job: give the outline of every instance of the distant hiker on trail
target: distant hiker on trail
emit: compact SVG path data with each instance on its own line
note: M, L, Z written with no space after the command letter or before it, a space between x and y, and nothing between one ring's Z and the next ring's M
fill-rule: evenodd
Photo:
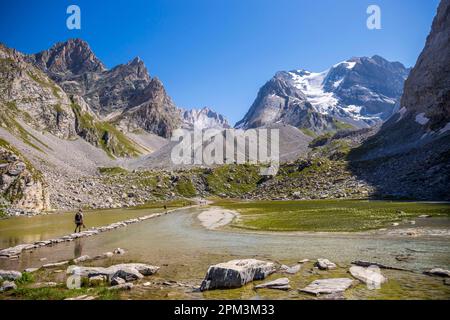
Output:
M165 204L164 207L165 213L167 213L167 206Z
M81 233L81 227L83 227L85 228L84 222L84 218L82 209L79 209L77 213L75 215L75 221L76 227L74 232L77 233L77 228L79 233L80 231Z

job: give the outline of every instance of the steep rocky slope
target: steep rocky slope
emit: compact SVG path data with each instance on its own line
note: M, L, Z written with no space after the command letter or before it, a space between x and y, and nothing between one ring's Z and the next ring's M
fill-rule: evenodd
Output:
M103 120L123 123L122 127L131 131L140 129L166 137L170 136L172 131L180 125L180 118L177 109L158 78L151 78L141 58L136 58L131 61L108 70L96 56L85 41L78 39L71 39L66 42L57 44L50 49L34 55L30 55L28 59L55 81L68 93L82 96L91 109Z
M443 0L440 4L424 49L405 84L405 88L399 111L384 124L379 133L369 139L359 148L352 152L352 157L357 160L355 172L376 186L380 192L399 196L428 199L450 200L450 132L450 1Z
M15 132L31 142L32 138L23 130L17 120L22 118L32 123L41 130L45 130L61 138L70 138L76 135L75 126L75 117L71 109L71 101L64 91L43 73L39 70L26 62L24 56L16 50L9 49L0 44L0 107L2 112L0 114L1 125L6 128Z
M367 127L381 122L389 118L394 111L402 93L403 85L409 71L401 63L388 61L379 56L353 58L335 65L324 72L316 73L304 70L285 71L279 72L261 88L255 101L246 115L236 126L242 128L251 128L278 122L285 123L318 133L322 133L339 129L352 127Z
M0 211L7 210L3 208L8 208L9 213L19 211L33 211L38 212L50 208L47 187L41 173L33 167L31 163L20 154L20 152L4 140L0 138Z
M19 52L0 45L0 110L0 125L22 139L35 148L44 149L42 143L27 131L21 123L25 122L40 131L45 131L61 139L75 139L80 137L97 147L101 148L111 156L126 157L138 155L146 151L109 123L101 120L81 96L72 93L68 93L38 68L29 63L30 59ZM57 46L59 52L64 58L52 57L46 57L54 62L51 64L42 64L53 78L58 79L91 69L102 69L102 65L91 62L92 55L87 55L87 59L78 58ZM77 63L86 64L85 68L76 65ZM43 63L41 58L38 63Z

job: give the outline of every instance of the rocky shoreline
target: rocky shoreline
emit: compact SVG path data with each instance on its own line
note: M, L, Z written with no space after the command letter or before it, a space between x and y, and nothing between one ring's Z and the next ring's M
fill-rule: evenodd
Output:
M161 267L140 263L125 263L102 267L82 266L78 263L88 262L93 259L84 256L72 261L75 264L69 265L68 260L42 266L41 268L27 269L23 272L8 270L0 270L0 292L15 291L25 272L29 274L41 270L61 267L68 265L66 272L66 282L67 288L78 288L82 286L97 287L106 285L107 290L120 291L128 291L135 287L134 283L158 272ZM359 284L367 285L367 290L378 290L390 280L382 274L381 269L393 269L376 263L367 262L361 263L355 262L346 270L347 277L328 275L327 272L336 268L336 264L326 259L317 259L312 270L322 270L323 277L295 290L299 293L306 293L324 299L345 299L345 291ZM300 260L297 266L289 267L272 262L253 259L240 259L209 266L204 279L199 286L189 286L193 292L204 292L219 289L223 290L243 287L251 282L263 280L274 274L286 274L286 268L291 269L290 275L294 275L300 271L309 260ZM254 286L254 290L264 289L288 291L292 290L289 278L284 276ZM426 275L443 279L443 285L449 285L450 271L442 269L431 269L422 273ZM147 282L137 285L145 287L162 284L166 286L183 285L175 281L154 282L156 283ZM40 287L54 287L59 285L53 282L35 284ZM68 299L71 300L86 300L87 295L83 296ZM326 262L326 268L320 266Z

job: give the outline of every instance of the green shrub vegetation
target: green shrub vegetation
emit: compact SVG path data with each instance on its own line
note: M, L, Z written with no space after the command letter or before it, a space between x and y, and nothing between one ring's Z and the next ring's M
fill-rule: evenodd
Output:
M90 114L82 111L80 106L74 103L71 106L76 117L78 133L89 142L101 148L111 157L134 157L140 155L141 153L135 143L133 142L111 124L106 122L98 121Z

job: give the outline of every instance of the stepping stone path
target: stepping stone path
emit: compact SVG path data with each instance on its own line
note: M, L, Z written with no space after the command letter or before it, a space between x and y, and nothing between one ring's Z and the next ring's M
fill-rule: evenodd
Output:
M200 291L219 289L238 288L252 281L265 279L269 275L275 272L276 270L275 264L271 262L262 261L254 259L246 259L242 260L235 260L210 266L208 270L205 279L201 282Z
M316 295L325 294L333 294L343 292L352 286L354 280L347 278L336 278L332 279L323 279L314 281L306 287L299 291Z
M0 257L4 257L11 258L18 256L24 251L31 250L64 242L69 242L79 238L83 238L93 236L103 232L105 232L128 226L128 225L137 223L162 216L163 216L167 213L173 212L180 209L173 209L175 210L170 210L164 213L156 213L133 219L130 219L110 224L106 226L94 227L84 231L78 233L74 233L57 238L43 241L37 241L33 243L29 244L22 244L12 247L0 250ZM117 249L124 250L119 248Z

